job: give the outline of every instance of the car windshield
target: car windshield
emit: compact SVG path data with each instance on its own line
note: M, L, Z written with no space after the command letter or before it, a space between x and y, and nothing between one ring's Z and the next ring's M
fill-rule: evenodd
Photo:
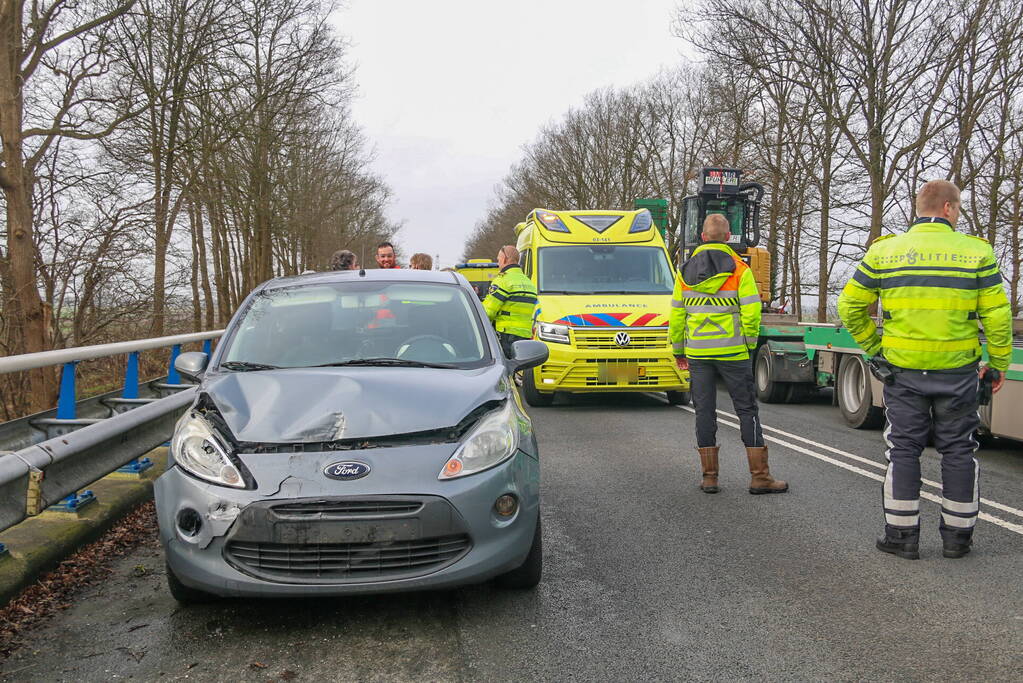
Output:
M670 294L673 286L673 276L664 250L656 247L610 245L544 247L538 250L539 293L590 294Z
M245 371L330 365L379 365L472 368L486 364L490 357L485 343L480 321L466 291L456 285L362 281L275 288L259 292L236 325L220 364L223 369Z

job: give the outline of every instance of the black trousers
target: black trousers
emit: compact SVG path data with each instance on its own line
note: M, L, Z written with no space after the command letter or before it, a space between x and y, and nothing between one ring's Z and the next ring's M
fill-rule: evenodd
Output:
M689 359L691 395L696 415L696 434L698 447L716 446L717 421L716 406L718 376L723 379L731 398L735 412L739 417L741 437L745 447L763 447L764 443L758 412L751 360L703 360Z
M943 497L942 501L940 531L943 538L956 541L971 535L979 512L978 465L974 456L977 446L974 434L979 425L978 409L978 374L975 365L953 371L927 371L896 369L894 384L883 387L888 425L885 431L888 466L883 488L883 503L886 526L898 529L919 529L919 503L921 483L920 458L933 428L934 446L941 457Z
M502 332L497 333L503 352L504 350L505 357L509 359L513 358L513 353L512 344L516 341L522 340L527 338Z

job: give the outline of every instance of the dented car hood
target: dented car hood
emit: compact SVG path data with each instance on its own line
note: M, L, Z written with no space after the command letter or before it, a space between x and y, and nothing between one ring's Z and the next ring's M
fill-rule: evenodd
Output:
M206 376L202 389L214 402L236 440L247 442L278 443L304 443L379 437L453 427L483 402L507 398L509 388L503 364L498 363L488 367L471 370L375 367L286 369L268 371L226 373Z

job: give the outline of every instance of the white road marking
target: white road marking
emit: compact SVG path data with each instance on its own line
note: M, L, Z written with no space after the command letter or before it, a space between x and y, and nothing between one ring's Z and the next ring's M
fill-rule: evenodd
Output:
M803 447L791 442L768 434L764 434L765 440L877 481L884 482L883 476ZM886 470L886 466L871 460L771 427L761 424L762 430L776 432L791 438L881 469ZM981 511L978 518L990 522L1023 536L1023 525L1006 520ZM982 498L981 503L1023 517L1023 511L992 501ZM940 504L942 497L921 489L921 498ZM718 422L738 430L741 426L736 422L719 419ZM736 415L719 409L718 414L738 419ZM695 410L689 406L675 406L694 414ZM940 484L924 480L925 483L940 489ZM661 396L654 394L650 395L663 401Z

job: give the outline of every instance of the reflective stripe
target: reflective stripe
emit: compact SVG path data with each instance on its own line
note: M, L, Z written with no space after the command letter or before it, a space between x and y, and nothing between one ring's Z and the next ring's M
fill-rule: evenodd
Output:
M944 497L942 500L941 507L945 510L953 513L976 514L979 512L979 501L965 502L953 501Z
M914 351L932 351L936 352L953 351L967 351L979 348L979 342L977 338L970 339L943 341L936 341L899 338L884 334L881 339L883 348Z
M932 266L921 265L903 266L892 268L875 268L863 261L862 267L874 274L882 274L914 270L958 272L975 274L993 267L993 264L979 266L974 268L960 267Z
M978 301L972 297L967 299L918 297L887 297L883 300L883 304L887 310L903 310L907 309L926 310L960 310L973 311L977 306Z
M853 275L853 280L865 287L869 289L877 289L879 286L879 279L871 277L866 273L860 270L856 270Z
M919 526L919 514L907 515L896 515L886 513L885 516L886 523L894 527L898 527L915 528Z
M1003 288L999 288L996 292L985 294L980 294L977 299L977 307L1001 306L1007 304L1007 297Z
M876 279L876 287L883 289L889 289L905 287L930 287L969 290L974 290L996 285L1002 282L1000 274L996 274L979 278L933 275L907 275ZM856 275L860 275L863 271L857 271ZM874 279L864 275L866 279L870 280ZM857 280L862 282L859 277Z
M685 342L681 343L673 343L672 346L673 351L676 355L680 355L684 353L685 349Z
M744 337L747 346L754 345L754 346L759 343L759 337L751 337L748 336Z
M680 300L672 299L671 303L672 307L678 308L681 307L685 307L685 302Z
M704 305L690 304L685 306L688 313L726 314L738 314L734 305Z
M738 292L735 290L719 290L713 293L704 292L700 292L691 289L681 292L684 299L696 298L717 297L734 297L738 296Z
M739 305L739 299L735 297L704 297L700 298L694 298L685 302L685 306L691 311L693 306L701 305L729 306L737 312Z
M1013 349L1013 345L997 345L987 342L987 349L989 354L998 355L1009 355Z
M741 336L735 336L727 338L705 339L687 339L686 344L687 348L706 349L713 349L734 346L740 346L745 347L745 337Z
M941 515L942 520L947 526L959 528L973 528L975 525L977 517L973 516L965 518L952 515L942 512Z
M889 477L886 477L884 488L885 488L885 493L883 505L886 510L899 511L918 512L920 505L919 499L911 500L904 500L896 499L891 497L891 481Z
M751 295L739 298L739 304L744 305L756 303L761 303L761 298L758 293L757 295Z

